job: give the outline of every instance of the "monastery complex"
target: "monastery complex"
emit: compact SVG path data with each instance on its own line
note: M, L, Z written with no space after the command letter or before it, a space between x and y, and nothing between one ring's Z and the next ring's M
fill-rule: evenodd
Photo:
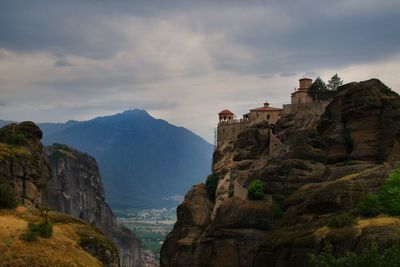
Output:
M227 109L224 110L219 113L219 121L217 129L217 146L221 145L222 143L235 141L237 137L247 126L260 123L266 123L270 125L275 125L282 116L296 113L296 116L303 114L308 115L322 115L329 101L323 101L315 100L309 95L308 91L312 83L312 79L306 78L299 79L299 87L291 95L291 104L286 104L281 108L271 107L269 102L265 102L263 106L258 108L250 109L250 112L245 114L239 119L237 119L234 113Z

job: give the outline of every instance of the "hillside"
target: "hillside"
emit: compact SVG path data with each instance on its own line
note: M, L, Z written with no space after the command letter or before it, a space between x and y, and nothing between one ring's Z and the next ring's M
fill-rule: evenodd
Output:
M49 212L49 220L53 225L53 235L49 238L39 238L35 241L27 241L20 238L23 233L27 231L29 222L38 222L44 220L41 214L37 209L30 207L23 207L21 206L14 210L8 210L0 209L0 266L11 266L15 267L32 266L45 266L49 267L56 266L111 266L115 267L119 266L118 253L115 247L101 232L91 225L83 221L64 214L53 212Z
M356 260L369 259L368 266L398 266L400 262L397 252L388 257L392 265L387 265L383 262L376 263L378 258L396 250L400 244L400 224L398 219L400 198L400 173L398 169L400 162L400 96L376 79L341 86L321 115L307 111L284 114L276 125L276 132L281 141L277 142L267 123L249 124L234 142L221 142L214 153L212 179L218 181L216 190L209 183L195 186L186 195L185 200L177 209L177 221L172 232L167 237L161 249L161 266L366 266L353 264ZM256 178L262 182L261 191L263 198L259 200L249 199L250 185ZM319 253L325 251L319 259L323 262L331 261L328 265L312 263L308 253ZM347 257L348 264L334 265L335 257ZM277 143L283 148L276 154ZM376 245L378 250L370 249Z
M130 110L112 116L100 117L90 120L77 123L73 122L69 127L61 127L57 125L58 129L54 130L49 123L44 128L44 143L49 145L53 143L63 143L94 156L98 161L106 192L106 198L111 206L120 208L131 207L145 207L149 208L169 206L175 206L177 202L167 202L164 198L178 194L182 195L189 189L191 185L197 183L210 172L212 151L214 147L198 136L183 128L174 126L162 120L155 119L143 110Z

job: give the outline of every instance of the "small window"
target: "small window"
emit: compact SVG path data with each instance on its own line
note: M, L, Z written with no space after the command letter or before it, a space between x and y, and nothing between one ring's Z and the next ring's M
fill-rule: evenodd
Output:
M268 121L270 118L270 114L268 114L267 117Z

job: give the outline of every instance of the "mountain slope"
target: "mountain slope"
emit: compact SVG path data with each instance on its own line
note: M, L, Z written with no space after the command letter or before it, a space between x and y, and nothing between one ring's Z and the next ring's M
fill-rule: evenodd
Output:
M198 136L183 128L174 126L162 120L155 119L143 110L131 110L111 116L100 117L87 121L77 123L49 134L44 130L44 143L48 144L57 143L63 143L93 155L98 161L106 190L108 202L114 207L163 207L168 203L163 198L177 194L182 194L194 184L200 181L210 171L212 146ZM174 206L177 203L169 203Z

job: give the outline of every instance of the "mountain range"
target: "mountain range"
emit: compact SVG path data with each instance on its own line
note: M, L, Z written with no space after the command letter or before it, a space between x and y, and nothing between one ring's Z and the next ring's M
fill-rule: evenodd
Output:
M211 161L213 146L197 135L182 127L177 127L163 120L153 118L144 110L135 109L109 116L99 117L86 121L69 121L65 123L38 123L44 134L43 141L47 146L56 143L65 144L94 156L98 161L105 188L107 202L114 208L156 208L177 206L176 195L182 195L193 185L203 180L206 175L211 171ZM9 121L0 121L0 125L9 123Z

